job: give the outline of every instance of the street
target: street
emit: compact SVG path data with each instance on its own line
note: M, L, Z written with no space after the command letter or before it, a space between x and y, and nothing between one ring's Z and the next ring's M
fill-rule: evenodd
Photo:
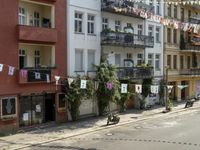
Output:
M171 115L159 118L147 120L148 121L137 122L128 124L121 126L110 125L114 127L105 130L94 132L95 133L86 134L69 138L65 138L42 144L26 148L23 150L42 150L46 149L59 150L65 149L74 150L120 150L124 149L129 150L137 149L146 150L170 150L174 149L179 150L177 149L186 150L196 150L200 149L200 143L199 139L200 137L199 132L200 128L199 123L200 125L200 121L199 114L200 116L200 111L199 111L178 115Z

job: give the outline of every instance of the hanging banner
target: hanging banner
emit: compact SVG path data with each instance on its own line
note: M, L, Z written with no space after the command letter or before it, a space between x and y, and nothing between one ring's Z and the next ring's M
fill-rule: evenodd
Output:
M167 86L168 90L168 93L171 93L173 86L174 85L169 85Z
M160 88L156 85L151 85L151 93L156 94L158 94L158 89Z
M11 77L14 73L14 67L10 66L9 65L8 75L11 75Z
M27 70L22 69L21 71L20 69L20 75L22 78L26 78L27 76Z
M81 80L80 88L82 89L86 89L87 80Z
M127 93L128 84L121 84L121 93Z
M187 85L178 85L177 87L181 90L189 86Z
M107 82L106 85L106 87L110 90L112 90L113 86L111 82Z
M74 80L73 78L68 78L68 82L69 86L71 85Z
M36 72L35 73L35 79L41 79L41 77L40 73Z
M95 90L98 90L99 85L99 81L96 81L94 82Z
M50 78L49 74L46 74L46 77L47 83L50 83Z
M4 71L3 70L3 64L0 64L0 72Z
M136 83L135 88L136 93L142 93L142 85L137 84Z
M60 76L54 76L54 77L56 81L56 85L58 85L58 82L60 78Z

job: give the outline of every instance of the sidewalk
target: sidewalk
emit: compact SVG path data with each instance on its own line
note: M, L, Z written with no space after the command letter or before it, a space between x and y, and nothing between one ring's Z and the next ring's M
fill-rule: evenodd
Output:
M50 142L51 141L59 140L59 139L72 137L78 135L84 134L97 131L106 129L107 128L111 128L114 126L119 126L133 122L135 122L145 120L156 117L159 117L165 115L173 114L184 111L189 110L200 108L200 101L198 101L194 103L193 107L185 109L184 106L185 106L185 102L180 104L174 104L174 106L171 112L164 114L161 112L166 108L162 107L154 107L150 110L141 111L139 110L128 110L126 113L120 114L120 123L116 125L114 125L106 126L106 122L107 118L105 117L98 117L82 120L76 122L72 122L66 123L60 125L56 125L45 128L41 126L43 128L38 128L32 131L28 132L20 133L0 138L0 150L15 149L20 149L27 146L32 145Z

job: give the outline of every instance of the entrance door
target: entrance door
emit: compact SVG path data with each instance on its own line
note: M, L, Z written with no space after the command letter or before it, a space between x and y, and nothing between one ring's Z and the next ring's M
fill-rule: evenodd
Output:
M186 88L185 88L181 90L181 100L186 100ZM181 81L181 85L186 85L186 81Z
M54 121L55 121L55 94L47 94L45 98L45 122Z

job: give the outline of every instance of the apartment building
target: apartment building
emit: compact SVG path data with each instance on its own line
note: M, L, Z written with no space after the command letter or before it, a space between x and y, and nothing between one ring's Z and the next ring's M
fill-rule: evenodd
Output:
M59 88L56 88L54 76L60 76L62 77L66 75L66 20L66 16L66 0L16 0L12 1L2 0L0 2L1 7L0 12L1 23L0 26L0 64L1 68L0 75L0 132L26 126L30 126L51 121L64 121L67 119L66 106L66 102L62 100L64 95L60 94Z
M165 18L169 18L174 21L178 21L184 23L181 28L175 28L171 26L165 26L164 33L165 34L164 39L164 55L165 61L164 59L165 73L167 69L168 84L173 85L172 91L170 94L170 98L174 100L178 100L179 101L188 99L199 96L200 90L200 73L199 68L200 64L199 60L200 54L199 52L200 48L200 42L199 44L200 37L200 33L197 28L200 21L200 7L198 2L190 2L180 1L179 0L180 4L174 3L165 3ZM191 28L188 28L190 23L195 25Z
M95 77L96 74L95 71L96 70L94 65L99 65L100 61L101 51L100 39L101 23L101 4L100 0L68 0L67 8L68 8L67 16L68 23L67 30L68 28L67 40L67 45L68 53L67 57L68 71L68 76L73 77L77 77L77 75ZM97 113L97 103L93 100L82 100L80 108L80 116L85 116L92 115Z

